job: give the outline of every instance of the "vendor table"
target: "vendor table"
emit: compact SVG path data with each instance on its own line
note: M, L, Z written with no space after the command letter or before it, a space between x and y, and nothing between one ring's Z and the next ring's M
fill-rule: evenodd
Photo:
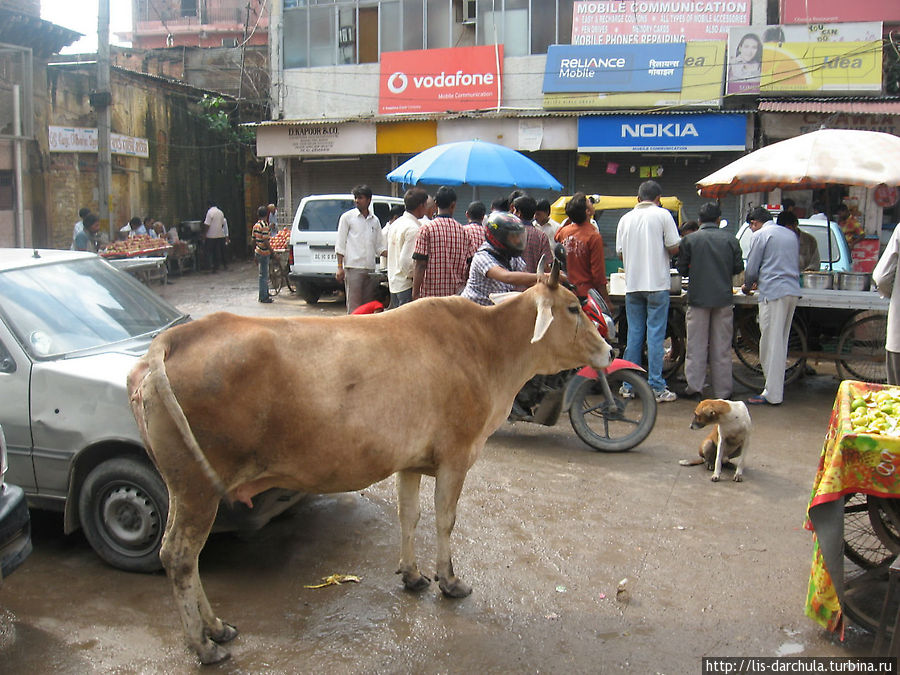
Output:
M148 284L152 281L158 280L163 285L167 282L168 270L165 256L157 256L153 257L136 257L112 259L108 259L108 262L117 268L128 273L142 281L143 283Z
M814 532L813 558L808 587L806 614L828 630L843 630L844 613L871 630L877 627L887 589L888 565L900 548L894 515L894 501L888 501L889 511L876 533L883 543L888 554L882 562L874 561L870 570L861 569L851 577L845 578L844 556L845 520L845 498L857 494L892 500L900 495L900 437L854 433L850 421L851 403L863 392L886 388L880 385L850 380L841 383L835 400L808 507L805 528Z

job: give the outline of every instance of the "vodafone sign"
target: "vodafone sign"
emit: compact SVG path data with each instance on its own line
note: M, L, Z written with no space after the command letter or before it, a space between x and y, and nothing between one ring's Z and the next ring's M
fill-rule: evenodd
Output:
M380 114L459 111L474 110L499 106L501 68L503 61L503 45L496 47L488 46L381 53L379 109Z

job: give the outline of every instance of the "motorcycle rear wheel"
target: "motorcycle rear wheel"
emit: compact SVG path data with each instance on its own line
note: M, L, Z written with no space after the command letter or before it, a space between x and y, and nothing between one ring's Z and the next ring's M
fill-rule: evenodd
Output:
M606 375L613 400L608 402L599 380L584 380L575 391L569 411L570 422L579 438L596 450L604 452L620 452L629 450L645 440L654 427L657 413L657 403L652 389L646 380L636 371L624 369ZM620 388L625 382L632 388L633 398L622 398Z

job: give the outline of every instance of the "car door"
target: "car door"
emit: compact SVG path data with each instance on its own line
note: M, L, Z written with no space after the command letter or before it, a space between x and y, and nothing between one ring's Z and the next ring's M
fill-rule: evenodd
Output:
M34 492L36 485L33 462L33 446L29 408L30 394L31 361L5 326L0 320L0 402L0 421L5 433L8 449L9 470L7 477L9 482L19 485L28 492Z

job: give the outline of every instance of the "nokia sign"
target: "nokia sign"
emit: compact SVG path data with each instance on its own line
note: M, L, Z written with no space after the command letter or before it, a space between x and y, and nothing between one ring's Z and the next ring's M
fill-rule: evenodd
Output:
M661 115L640 114L636 115L587 116L578 119L578 152L667 152L732 150L737 151L746 149L747 117L743 114L701 113L703 114Z

